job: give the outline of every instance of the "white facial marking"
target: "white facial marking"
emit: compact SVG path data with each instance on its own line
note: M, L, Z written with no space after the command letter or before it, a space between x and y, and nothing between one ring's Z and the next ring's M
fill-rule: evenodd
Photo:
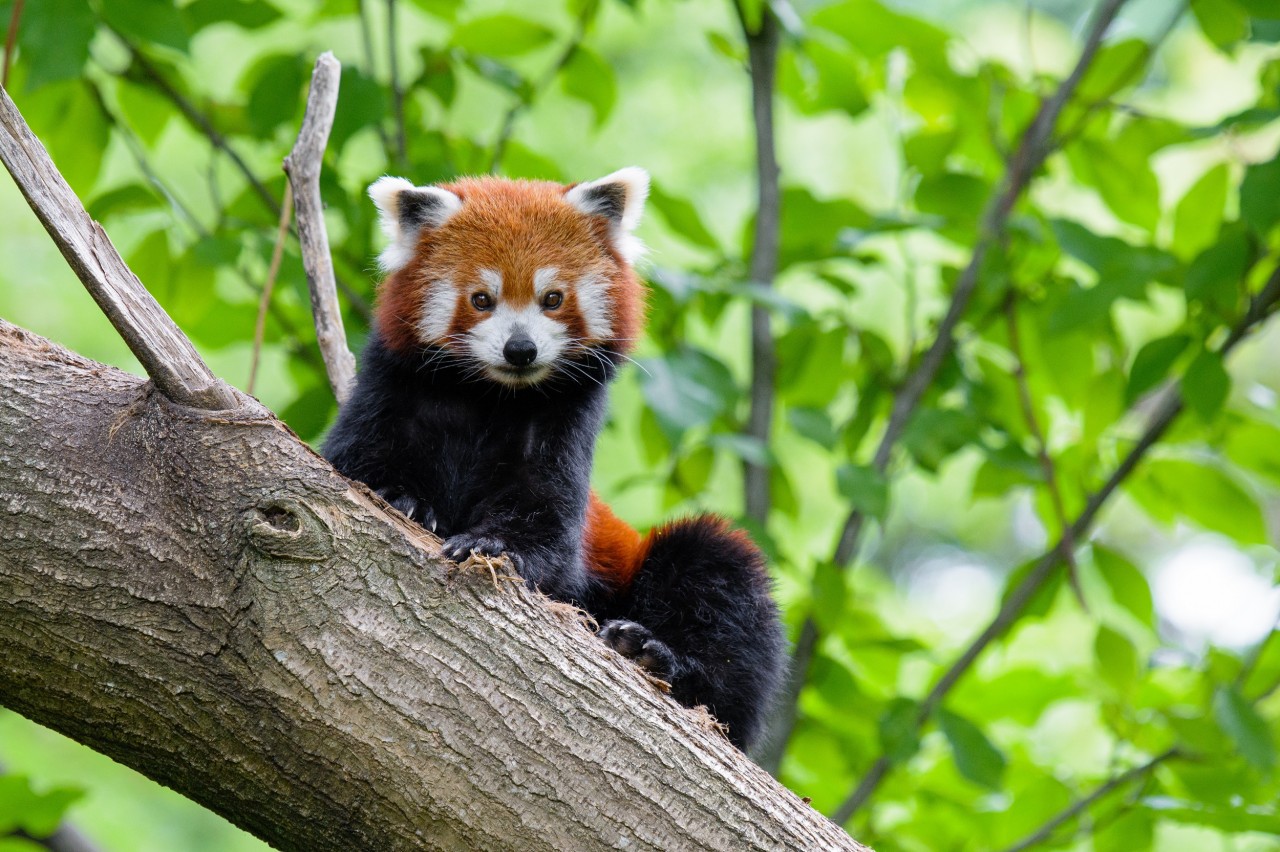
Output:
M608 282L602 277L595 275L587 275L578 280L575 289L578 310L582 317L589 337L595 340L606 340L612 337L612 315L608 293Z
M536 270L533 279L535 296L539 301L554 287L557 282L556 278L560 269L556 267L545 267Z
M478 271L479 278L486 286L490 294L497 301L501 295L503 286L503 280L500 272L487 268L483 268Z
M428 283L418 326L420 338L427 343L442 342L453 322L458 300L458 290L449 279L439 279Z
M487 375L496 381L515 386L532 384L544 378L565 348L566 332L563 325L547 316L536 302L519 308L501 302L488 317L477 324L468 334L468 344L472 355L485 365ZM522 373L515 373L503 353L507 342L519 329L533 341L537 351L535 359Z

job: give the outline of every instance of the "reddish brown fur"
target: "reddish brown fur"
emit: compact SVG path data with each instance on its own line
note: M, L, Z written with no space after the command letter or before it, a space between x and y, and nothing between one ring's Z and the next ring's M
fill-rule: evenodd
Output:
M550 182L516 181L494 178L468 178L442 186L463 199L463 208L437 229L423 228L414 258L382 284L377 307L378 324L390 349L407 353L423 344L416 332L427 290L436 279L450 279L460 290L451 334L462 334L485 316L470 306L470 294L480 287L479 269L496 269L503 277L502 299L518 306L533 300L533 275L538 268L557 267L565 288L565 302L556 315L574 338L586 338L586 327L571 284L589 273L608 280L612 336L608 347L624 353L631 349L641 327L643 308L643 286L611 241L606 219L581 213L562 198L570 187Z
M584 547L588 568L605 579L615 588L627 588L642 564L649 549L649 537L642 538L636 530L616 516L608 505L601 500L593 491L590 495L584 534Z

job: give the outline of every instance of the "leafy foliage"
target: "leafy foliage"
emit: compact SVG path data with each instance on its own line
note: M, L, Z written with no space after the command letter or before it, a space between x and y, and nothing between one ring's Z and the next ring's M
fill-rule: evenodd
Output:
M279 164L297 129L313 55L333 48L345 70L322 186L353 349L366 334L378 241L364 186L388 171L425 183L492 168L511 176L580 181L636 161L655 173L645 236L652 246L650 325L635 368L619 384L597 462L597 487L638 525L700 507L740 515L742 460L770 466L771 514L752 530L769 552L793 635L811 618L818 636L779 776L826 813L835 812L880 758L886 778L847 824L854 836L883 850L1006 848L1034 835L1045 848L1277 848L1280 643L1274 636L1280 437L1274 329L1224 357L1223 344L1280 265L1280 161L1273 155L1280 110L1280 14L1268 0L1207 0L1127 7L1064 106L1046 160L999 235L982 232L982 212L1002 191L1014 150L1075 59L1087 2L1032 2L1027 13L977 1L937 4L860 0L783 4L724 0L569 0L564 4L246 0L46 0L24 9L9 89L69 180L139 274L220 373L242 386L283 193ZM306 440L317 441L335 413L311 329L301 260L289 239L268 320L259 395ZM774 282L747 281L754 210L745 209L753 169L743 39L774 14L783 28L775 95L782 164L778 274ZM1038 554L1081 517L1169 393L1187 408L1107 500L1095 528L1072 540L1000 639L934 703L925 698L951 662L1032 576ZM874 458L896 397L920 364L976 244L993 238L956 336L882 473ZM14 266L0 272L0 312L87 352L109 358L87 308L59 307ZM767 445L747 433L749 306L769 310L778 365L772 436ZM35 795L20 776L0 776L0 827L46 828L70 794ZM839 564L835 542L852 510L868 527L850 565ZM1040 828L1114 778L1122 781L1041 836Z

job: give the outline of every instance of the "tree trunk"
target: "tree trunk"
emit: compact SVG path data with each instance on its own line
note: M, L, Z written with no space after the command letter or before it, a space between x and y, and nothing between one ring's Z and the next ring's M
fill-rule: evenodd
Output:
M254 400L241 396L239 408L211 412L175 405L143 380L91 362L0 320L0 702L180 791L283 850L424 849L864 849L735 751L704 716L680 707L580 625L574 612L546 601L478 563L450 572L436 540L336 473Z

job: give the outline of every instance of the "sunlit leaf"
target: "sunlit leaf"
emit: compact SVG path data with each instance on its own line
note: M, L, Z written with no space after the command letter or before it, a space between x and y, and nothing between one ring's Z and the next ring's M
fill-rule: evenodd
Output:
M453 44L467 51L488 56L509 57L525 53L547 44L554 38L554 32L540 23L512 14L497 14L471 20L461 25L454 31Z
M1221 356L1217 353L1209 351L1203 351L1194 359L1182 378L1181 387L1182 396L1187 405L1205 421L1212 421L1221 409L1227 398L1231 385L1231 380L1223 365Z
M1216 241L1223 217L1227 197L1230 174L1228 164L1220 163L1204 173L1184 195L1175 208L1172 250L1183 258L1192 258Z
M839 493L849 502L852 507L874 518L883 518L888 507L889 491L888 483L883 474L868 466L849 464L843 464L837 470L837 482Z
M1097 570L1108 589L1114 602L1129 612L1142 623L1150 627L1155 628L1155 620L1152 594L1146 577L1133 563L1117 552L1100 544L1094 543L1092 551Z
M1006 763L1005 757L991 742L978 726L968 720L941 707L937 712L938 723L951 747L957 768L964 777L982 786L994 789L1001 789Z
M562 83L567 94L589 105L594 113L596 127L603 125L613 110L617 97L616 84L612 67L598 54L586 47L578 46L561 72Z
M1270 773L1275 764L1275 752L1267 722L1260 716L1255 708L1244 699L1235 687L1219 688L1213 700L1214 718L1234 743L1246 760L1261 772Z
M1254 498L1224 472L1215 467L1186 460L1163 458L1149 461L1130 481L1128 489L1148 512L1158 519L1169 523L1179 517L1184 517L1208 529L1220 532L1246 544L1266 542L1266 528L1260 508Z

